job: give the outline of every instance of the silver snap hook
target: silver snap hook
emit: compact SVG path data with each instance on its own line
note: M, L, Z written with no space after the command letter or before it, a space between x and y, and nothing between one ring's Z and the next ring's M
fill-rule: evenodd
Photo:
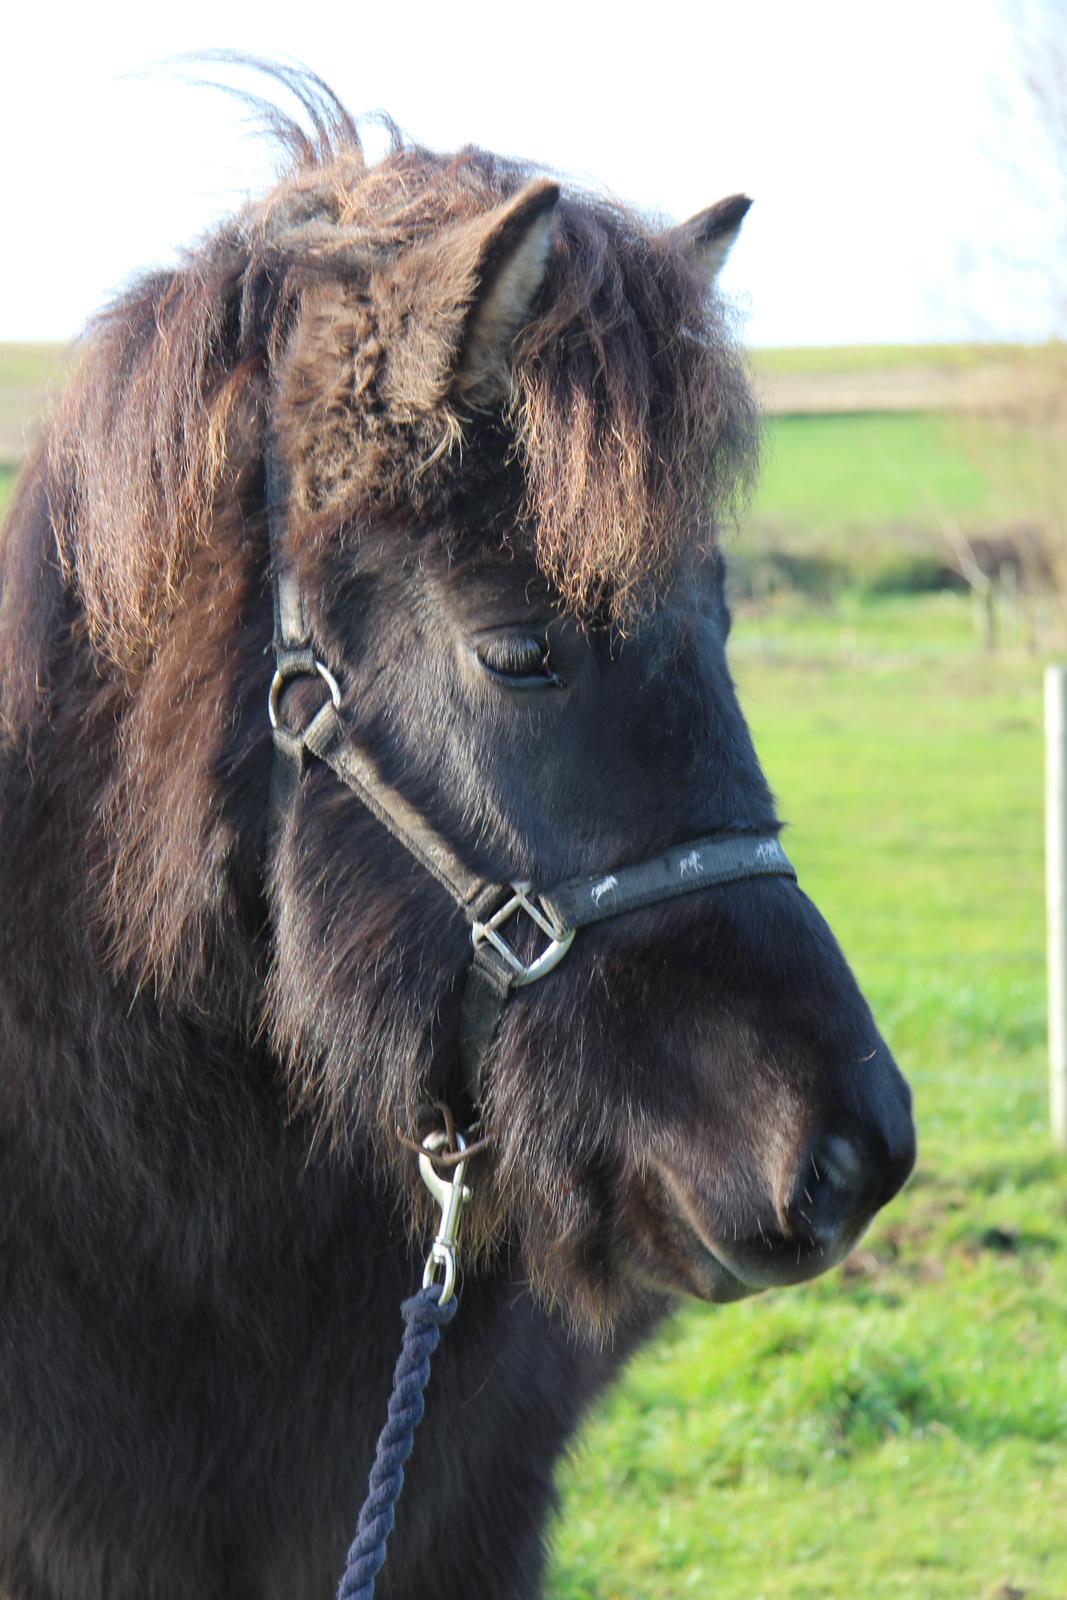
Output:
M444 1271L439 1304L446 1304L454 1293L456 1278L456 1245L460 1216L464 1204L471 1199L473 1191L464 1181L466 1162L461 1160L451 1169L449 1178L442 1177L433 1164L432 1154L448 1145L448 1136L442 1131L436 1131L425 1139L419 1157L419 1169L422 1180L441 1209L440 1221L423 1274L423 1287L428 1288L434 1283L439 1267ZM466 1147L464 1138L457 1132L454 1140L461 1153Z

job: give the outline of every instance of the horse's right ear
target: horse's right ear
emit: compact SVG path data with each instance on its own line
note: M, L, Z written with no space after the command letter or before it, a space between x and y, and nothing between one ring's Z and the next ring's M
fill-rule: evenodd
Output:
M690 253L699 264L710 282L715 280L724 265L752 202L746 195L738 194L719 201L672 230L668 237Z
M506 401L511 391L510 354L515 338L529 321L546 273L560 186L550 180L533 180L507 202L481 217L448 228L401 259L391 274L390 298L405 309L406 335L390 353L389 397L401 407L431 408L451 397L475 407Z

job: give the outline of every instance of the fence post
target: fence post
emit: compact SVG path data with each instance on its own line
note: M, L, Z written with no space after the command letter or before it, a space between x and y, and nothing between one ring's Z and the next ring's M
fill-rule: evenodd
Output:
M1055 1146L1067 1150L1067 666L1048 666L1045 670L1045 828L1048 989L1049 1084L1051 1133Z

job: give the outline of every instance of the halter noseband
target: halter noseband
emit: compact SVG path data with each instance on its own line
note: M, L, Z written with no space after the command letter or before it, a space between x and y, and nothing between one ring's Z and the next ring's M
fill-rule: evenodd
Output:
M346 729L341 713L341 690L331 671L315 655L299 583L284 557L287 487L272 449L266 458L267 504L273 577L275 670L267 702L275 750L271 797L272 829L276 829L293 804L309 757L323 762L455 901L471 928L472 960L465 979L461 1008L459 1055L464 1081L476 1105L480 1103L485 1062L511 993L548 975L566 955L579 928L714 885L770 876L797 878L776 836L723 831L676 845L639 863L564 882L540 894L525 880L502 884L485 879L467 869L450 844L380 775L373 760ZM326 702L302 731L291 731L279 720L281 692L289 678L318 675L330 693ZM506 926L518 917L529 919L545 942L533 960L524 960L505 936Z

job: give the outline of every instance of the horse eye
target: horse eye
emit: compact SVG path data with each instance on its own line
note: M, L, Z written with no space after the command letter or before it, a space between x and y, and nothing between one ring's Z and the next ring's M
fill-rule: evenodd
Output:
M480 664L489 675L513 688L540 688L558 683L550 662L548 644L543 636L508 634L500 634L478 642L476 652Z

